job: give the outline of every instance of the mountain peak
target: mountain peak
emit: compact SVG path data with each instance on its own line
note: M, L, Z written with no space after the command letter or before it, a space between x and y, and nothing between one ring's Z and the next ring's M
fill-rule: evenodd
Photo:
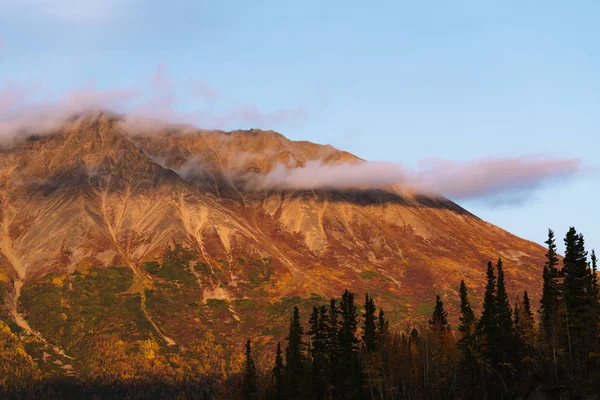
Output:
M125 116L96 114L75 117L53 134L31 139L0 153L0 270L16 281L35 281L50 272L69 275L79 271L83 273L92 267L126 266L133 271L139 290L158 290L169 279L153 275L146 263L162 258L169 245L180 244L194 254L194 281L189 283L198 299L223 301L228 304L226 320L235 320L235 308L250 299L262 305L292 298L333 297L346 287L358 291L368 290L390 313L395 324L420 315L416 306L437 293L454 293L461 278L474 287L483 280L487 260L502 257L511 279L511 289L537 293L540 287L533 286L525 269L543 264L544 249L482 221L447 199L403 194L394 187L363 190L249 190L240 177L250 174L264 175L281 165L291 168L304 166L311 162L334 164L363 162L360 158L335 148L304 141L291 141L275 131L250 130L226 132L164 126L151 132L126 130ZM178 330L164 324L158 329L178 342L190 345ZM162 316L160 308L148 311ZM255 260L245 265L241 260Z

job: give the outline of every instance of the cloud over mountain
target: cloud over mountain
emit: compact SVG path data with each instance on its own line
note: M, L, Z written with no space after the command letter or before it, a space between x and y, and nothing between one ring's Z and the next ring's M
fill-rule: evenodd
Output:
M166 123L173 124L193 125L208 129L232 129L240 126L251 127L263 127L275 124L302 124L307 117L307 111L303 107L262 110L252 103L241 103L231 100L226 104L220 104L218 111L197 100L214 103L222 97L218 91L206 84L195 81L190 85L181 84L169 76L166 66L159 65L151 77L137 85L112 88L102 88L93 79L59 96L48 96L37 87L26 87L10 81L4 83L4 87L0 87L0 140L10 140L21 134L44 134L53 131L63 124L65 120L77 114L101 111L109 111L126 114L124 125L124 129L136 129L139 134L146 130Z
M249 184L258 189L278 188L283 189L336 189L371 188L392 185L400 185L424 194L439 194L457 200L488 198L499 198L512 199L516 195L523 197L542 186L575 176L581 169L580 160L542 157L535 155L510 158L490 158L471 161L456 161L441 159L423 160L417 169L411 169L396 163L380 162L349 163L332 165L325 165L318 161L308 161L305 166L297 168L288 168L280 164L266 175L254 175L250 177Z

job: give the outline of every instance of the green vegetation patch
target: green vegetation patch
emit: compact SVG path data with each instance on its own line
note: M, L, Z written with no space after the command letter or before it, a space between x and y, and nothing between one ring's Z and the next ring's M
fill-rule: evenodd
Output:
M161 263L157 261L152 261L144 263L144 269L150 274L169 281L193 282L195 278L189 266L190 262L198 256L194 251L187 249L178 244L173 249L169 248L166 253Z
M207 305L212 309L217 312L228 312L229 310L229 304L227 301L218 299L208 299L207 301Z
M244 266L244 271L245 271L251 286L255 287L260 285L268 281L271 277L273 273L273 269L271 265L271 257L265 257L263 258L250 258Z
M425 316L431 316L434 308L435 306L435 302L431 301L427 300L429 301L422 302L419 306L417 306L415 310L418 315Z
M146 337L152 330L142 311L140 294L125 293L133 283L133 273L128 267L119 267L101 268L93 267L85 273L72 275L51 273L37 281L27 283L22 290L19 307L33 327L41 331L50 341L58 344L74 354L81 356L80 352L93 347L93 337L100 335L110 335L123 340L134 340Z
M365 279L371 279L380 277L380 275L375 271L370 270L367 270L360 272L360 276Z

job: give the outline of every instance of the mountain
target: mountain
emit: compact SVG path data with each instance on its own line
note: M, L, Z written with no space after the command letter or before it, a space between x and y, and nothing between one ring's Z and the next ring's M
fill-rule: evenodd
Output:
M123 117L100 114L74 118L52 134L31 137L0 148L0 294L5 298L0 318L38 344L29 350L33 360L66 374L108 373L102 366L113 353L146 345L170 352L200 352L206 340L234 359L245 338L254 338L258 347L272 346L284 337L291 306L298 305L306 317L311 306L340 295L345 287L362 295L368 291L396 327L419 322L431 313L436 293L442 296L454 322L457 318L459 282L465 279L476 307L482 296L487 261L503 258L510 294L517 296L527 289L533 299L538 299L545 249L484 221L446 198L420 195L396 186L375 189L323 190L260 189L252 185L251 177L264 176L282 164L289 168L301 167L312 161L334 164L363 162L358 157L332 147L288 139L274 131L205 131L186 127L159 125L151 130L125 128Z

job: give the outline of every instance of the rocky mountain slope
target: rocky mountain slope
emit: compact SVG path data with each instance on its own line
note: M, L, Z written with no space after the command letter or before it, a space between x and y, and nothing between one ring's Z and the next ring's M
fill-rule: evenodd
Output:
M482 220L447 199L421 196L396 187L346 190L258 190L249 185L248 176L262 176L281 164L293 169L315 159L327 164L362 162L359 158L329 146L290 141L276 132L255 130L227 132L194 130L173 126L151 132L125 131L119 117L102 114L75 119L53 134L34 137L0 148L0 290L5 303L4 316L66 354L56 357L88 357L84 338L115 337L133 342L153 336L168 347L192 348L197 338L211 331L220 342L235 341L240 337L257 337L264 344L281 339L290 305L298 304L306 311L312 304L340 294L345 287L360 293L368 291L398 327L429 314L435 293L441 294L456 317L458 283L465 278L477 304L483 289L486 261L503 258L510 291L516 295L526 288L534 299L538 298L544 249ZM107 303L90 303L92 296L101 296Z

